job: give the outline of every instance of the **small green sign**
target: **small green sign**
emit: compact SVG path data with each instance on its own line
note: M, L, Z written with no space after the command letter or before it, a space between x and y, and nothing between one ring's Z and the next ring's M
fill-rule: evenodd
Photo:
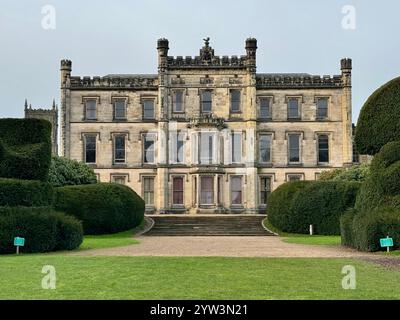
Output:
M17 237L15 237L14 240L14 246L24 246L25 240L25 238Z
M380 243L381 247L392 247L393 245L393 239L391 238L382 238L381 240L380 238Z

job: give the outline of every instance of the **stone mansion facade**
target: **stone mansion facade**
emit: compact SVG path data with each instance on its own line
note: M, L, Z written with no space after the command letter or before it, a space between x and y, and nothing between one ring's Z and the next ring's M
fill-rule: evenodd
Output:
M61 155L84 162L93 167L100 181L121 183L129 186L145 199L147 213L254 213L265 212L268 195L281 184L293 180L315 180L323 170L345 166L352 163L352 135L351 74L352 64L350 59L341 59L341 74L332 76L318 76L306 74L272 74L256 72L257 39L249 38L245 44L245 56L216 56L207 37L198 57L168 56L169 40L158 39L158 73L146 75L122 74L99 77L81 77L71 75L72 63L68 60L61 60Z

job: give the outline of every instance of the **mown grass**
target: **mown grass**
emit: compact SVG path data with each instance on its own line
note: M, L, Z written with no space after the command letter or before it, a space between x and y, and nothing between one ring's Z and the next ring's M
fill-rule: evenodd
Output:
M84 236L84 240L78 250L98 249L103 248L119 247L131 245L140 243L139 241L133 238L134 234L133 230L129 230L131 231L127 231L114 234L102 235L98 235L94 236L90 235Z
M0 270L0 299L400 299L400 272L396 270L387 270L370 262L355 259L255 258L195 257L97 257L50 255L21 255L1 257ZM356 271L356 290L346 290L342 288L342 268L346 265L353 265ZM42 269L44 265L54 266L56 271L56 290L42 289L41 284L43 278Z
M341 236L333 236L313 235L313 236L302 234L296 234L283 232L274 227L268 220L266 217L263 221L264 226L269 230L275 233L284 238L283 241L289 243L301 244L314 245L341 245Z

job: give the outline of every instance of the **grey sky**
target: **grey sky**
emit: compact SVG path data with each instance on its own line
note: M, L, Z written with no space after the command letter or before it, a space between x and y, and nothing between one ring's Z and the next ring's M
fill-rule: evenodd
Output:
M353 61L353 121L357 119L360 108L368 96L379 86L400 74L400 43L399 39L400 23L400 2L396 0L377 1L371 0L346 1L334 0L284 0L276 1L254 0L239 1L213 0L193 1L189 0L105 1L64 1L48 0L44 1L0 0L0 117L23 117L23 104L25 97L35 106L49 107L53 98L59 101L59 62L63 57L73 61L73 75L90 76L114 73L157 73L156 40L162 36L170 39L170 55L197 55L204 37L209 36L216 55L244 55L244 42L247 37L252 36L258 38L258 72L304 72L314 74L340 74L339 62L342 57L351 57ZM342 28L342 9L343 5L353 5L356 10L356 30L346 30ZM49 4L56 8L56 30L46 30L42 28L42 7Z

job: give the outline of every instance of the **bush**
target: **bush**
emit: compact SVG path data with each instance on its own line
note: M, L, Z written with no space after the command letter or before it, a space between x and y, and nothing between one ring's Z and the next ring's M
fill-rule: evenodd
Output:
M0 179L0 206L51 206L53 199L53 188L48 183L44 183L39 181L24 180L8 179Z
M368 99L362 108L360 113L355 132L355 140L356 148L360 154L365 154L374 155L386 144L390 142L400 140L400 90L400 77L390 81L375 91Z
M324 181L356 181L360 182L364 181L369 177L370 171L370 166L366 164L362 164L360 165L355 165L348 168L339 168L331 170L327 170L322 172L319 177L319 180Z
M55 189L55 208L66 213L73 215L83 222L83 229L85 234L103 234L114 233L131 229L140 224L144 216L144 202L130 187L112 183L99 183L88 185L59 187Z
M282 231L288 232L292 232L292 226L295 224L292 222L293 216L292 211L293 213L293 200L295 195L299 190L304 189L307 185L311 183L310 181L296 181L292 182L289 182L282 185L272 192L268 199L267 205L267 209L268 219L271 224L278 229Z
M388 236L393 238L394 244L393 250L399 248L400 240L400 213L399 209L388 207L383 207L373 210L372 212L357 214L354 217L352 225L352 238L353 246L359 250L364 251L378 251L383 249L380 246L380 239Z
M14 237L21 237L25 238L25 245L21 250L22 252L31 253L52 251L58 249L72 249L78 247L82 241L83 237L81 222L72 217L68 217L64 214L55 212L49 207L0 207L0 253L15 253L15 248L13 244Z
M7 178L12 178L28 180L38 180L45 181L47 178L51 157L51 123L45 120L33 119L0 119L0 177Z
M280 187L270 195L268 206L268 216L271 223L276 227L285 232L308 234L309 230L309 225L312 224L316 234L327 235L331 235L340 234L340 216L349 208L353 207L360 184L356 182L330 181L309 181L303 184L293 183L288 183ZM279 190L279 195L273 194Z
M389 143L383 147L379 153L373 158L371 165L371 173L367 180L363 184L357 199L355 207L358 211L363 212L369 211L382 205L391 206L400 208L400 141Z
M62 157L53 157L50 166L48 179L49 183L55 187L59 187L69 185L73 185L92 184L97 182L96 176L92 168L85 164L77 161Z
M346 213L341 216L340 221L341 244L344 246L353 246L353 221L355 214L356 213L354 209L349 209Z

